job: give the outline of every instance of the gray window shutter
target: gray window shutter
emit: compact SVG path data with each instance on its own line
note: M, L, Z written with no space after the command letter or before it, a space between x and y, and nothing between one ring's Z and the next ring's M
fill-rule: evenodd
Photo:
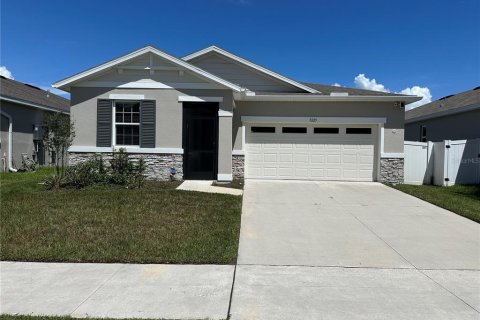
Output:
M97 147L111 147L112 137L112 100L104 99L97 99L97 126L96 143Z
M155 148L155 123L156 105L155 100L144 100L141 105L140 112L140 148Z

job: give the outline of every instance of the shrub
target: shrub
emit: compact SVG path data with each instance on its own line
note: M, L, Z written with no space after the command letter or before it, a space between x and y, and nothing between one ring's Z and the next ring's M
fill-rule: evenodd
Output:
M143 157L136 163L129 159L128 155L124 149L120 149L119 152L114 152L109 166L105 166L102 155L95 155L84 162L77 164L67 168L64 176L56 175L47 178L44 183L45 187L49 190L61 188L74 188L78 189L97 184L108 184L123 185L129 188L139 188L143 186L145 180L144 173L146 168Z

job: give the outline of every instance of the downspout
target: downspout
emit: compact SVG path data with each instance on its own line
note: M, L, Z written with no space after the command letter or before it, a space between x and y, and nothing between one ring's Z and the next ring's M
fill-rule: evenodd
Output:
M9 171L13 172L17 172L17 169L14 169L12 163L12 146L13 138L12 140L13 132L13 126L12 117L4 112L0 112L1 114L7 118L9 122L8 135L8 167Z

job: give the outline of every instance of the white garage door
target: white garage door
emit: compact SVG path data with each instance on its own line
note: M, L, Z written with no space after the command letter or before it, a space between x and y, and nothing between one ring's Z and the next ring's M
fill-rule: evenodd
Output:
M375 161L376 129L371 126L346 125L338 126L300 125L276 124L253 124L246 127L246 153L245 178L275 179L324 180L365 181L373 181Z

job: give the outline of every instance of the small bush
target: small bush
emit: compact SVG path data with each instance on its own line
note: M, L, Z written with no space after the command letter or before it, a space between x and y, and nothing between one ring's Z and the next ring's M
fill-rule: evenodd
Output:
M54 175L46 179L44 182L46 189L50 190L62 188L74 188L78 189L97 184L108 184L123 185L129 188L139 188L143 186L145 181L144 173L146 168L143 158L140 158L137 164L130 160L127 153L124 149L120 149L119 152L114 153L109 166L106 166L102 156L96 154L86 161L67 168L64 176Z

